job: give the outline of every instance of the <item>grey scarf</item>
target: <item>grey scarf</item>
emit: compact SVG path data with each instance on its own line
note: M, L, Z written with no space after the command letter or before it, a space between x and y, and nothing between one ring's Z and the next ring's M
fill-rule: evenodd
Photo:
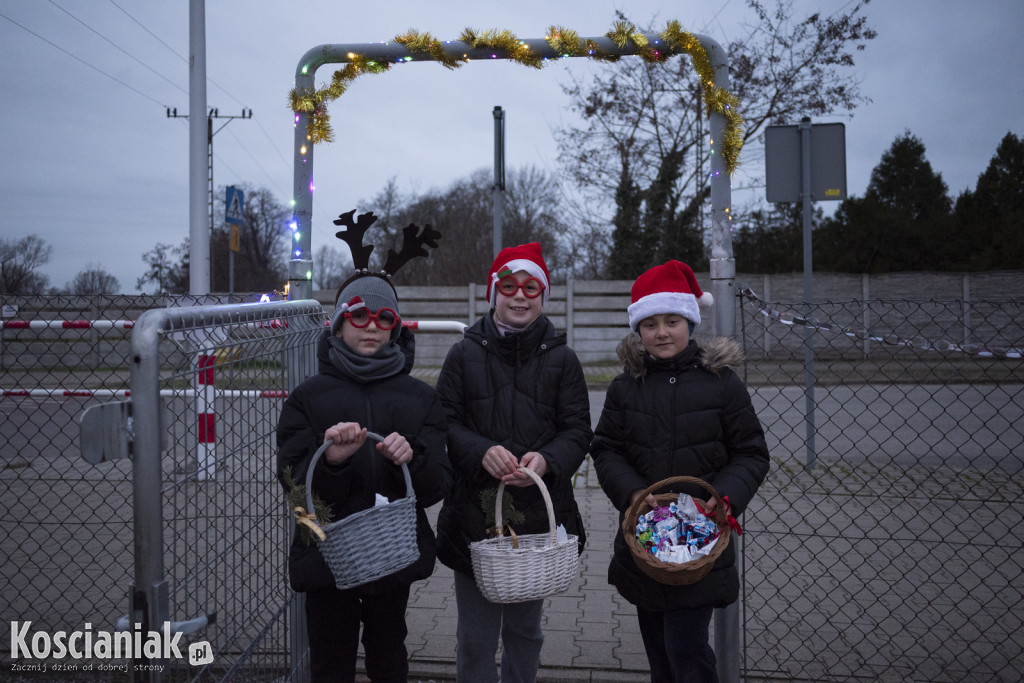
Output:
M363 355L354 351L339 337L331 336L330 340L329 358L333 366L347 378L357 383L366 384L399 374L403 369L405 362L405 357L397 343L391 342L387 343L371 355Z

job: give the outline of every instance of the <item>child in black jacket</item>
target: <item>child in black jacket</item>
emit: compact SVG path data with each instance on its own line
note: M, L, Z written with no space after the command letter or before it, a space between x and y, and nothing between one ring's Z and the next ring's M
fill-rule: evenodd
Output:
M372 681L405 682L408 672L405 616L411 582L430 576L436 560L435 540L424 509L442 500L452 480L446 451L447 421L437 394L428 384L409 376L406 348L411 348L411 333L402 329L396 292L386 276L358 272L340 288L331 327L318 342L319 374L301 383L286 400L278 423L278 477L284 485L303 484L313 455L325 441L333 441L315 466L311 489L329 506L333 521L373 506L378 494L394 501L407 495L401 464L408 466L416 498L418 559L398 572L354 588L340 590L316 543L299 528L290 549L289 572L292 589L306 593L306 611L312 675L314 681L354 681L361 623L366 670ZM367 439L368 430L386 437L376 445ZM387 537L378 540L386 548Z
M518 467L528 467L542 478L551 496L557 524L578 537L581 552L585 537L572 486L572 477L582 463L592 434L587 387L579 360L542 311L551 287L538 242L503 249L491 265L488 298L492 309L467 330L464 338L451 348L436 385L449 419L449 453L455 480L438 518L438 558L455 571L455 588L458 611L456 668L458 681L492 683L499 678L494 659L500 635L502 644L501 683L533 682L536 678L543 639L541 628L543 599L509 604L492 603L477 589L469 545L488 536L480 493L495 491L502 480L522 521L512 525L519 534L548 533L547 510L537 485Z
M600 484L621 515L608 577L624 598L636 605L640 629L651 668L652 682L717 681L715 656L708 642L708 628L714 607L723 607L737 600L739 585L734 543L730 543L707 576L690 585L674 586L659 583L639 570L626 545L620 525L627 509L646 488L663 479L683 475L700 478L713 486L727 501L731 515L740 515L769 471L769 457L762 427L754 411L746 387L730 367L742 360L739 346L732 340L717 338L702 348L689 336L700 321L699 303L709 302L710 294L702 293L689 266L675 260L645 271L635 282L628 311L631 334L618 346L625 368L610 384L591 450Z

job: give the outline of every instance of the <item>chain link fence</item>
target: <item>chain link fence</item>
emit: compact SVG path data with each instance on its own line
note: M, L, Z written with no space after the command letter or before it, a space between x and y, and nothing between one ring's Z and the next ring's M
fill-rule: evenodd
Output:
M288 526L281 490L275 479L273 435L290 368L308 374L313 338L323 330L326 318L319 304L286 315L275 313L277 304L241 305L243 296L224 306L225 299L226 298L60 297L5 299L18 318L5 320L0 357L3 367L0 402L4 417L0 433L0 489L3 493L0 586L0 618L6 623L32 621L30 633L83 630L112 632L141 622L158 631L161 619L183 623L182 653L193 639L210 641L218 669L191 668L183 661L165 663L182 667L190 679L254 680L286 677L289 664L288 609L293 595L283 579ZM78 421L86 409L132 394L137 448L131 458L91 464L84 459ZM140 416L138 380L128 371L150 352L157 360L159 376L150 388L156 395L157 415ZM142 354L132 348L147 311L165 316L152 349ZM153 521L138 518L139 502L154 499L160 544L141 542L135 529ZM159 474L150 492L136 492L141 458L155 455ZM144 435L156 432L160 445L156 453L142 454L138 447ZM147 563L159 581L137 586L140 564ZM5 639L0 648L10 662L11 642ZM220 313L197 318L187 314L204 310Z
M764 302L748 291L740 302L738 332L748 357L745 376L768 435L774 466L744 518L743 673L749 679L848 681L864 680L1015 681L1024 678L1022 627L1021 460L1024 455L1023 305L1015 301L914 301L878 299L818 304ZM217 614L195 637L213 642L218 670L190 669L197 677L248 680L288 677L290 638L286 613L291 597L284 576L286 523L282 497L272 477L272 435L280 405L288 348L309 343L297 325L279 319L194 325L168 330L160 340L162 429L168 436L161 462L159 498L170 620L184 620ZM130 383L132 325L87 325L70 321L136 321L146 309L225 302L133 297L5 298L17 311L16 321L69 320L67 326L4 326L1 339L0 550L0 621L33 621L32 630L111 629L132 605L136 557L133 535L133 471L128 459L89 465L80 454L78 418L86 407L123 396ZM196 400L198 376L209 377L216 389L215 423L204 422ZM204 460L204 443L215 434L216 446ZM9 660L9 641L0 641L0 655Z
M1024 305L1018 302L856 301L813 305L762 302L749 290L743 293L741 338L748 357L746 378L768 436L773 465L767 480L745 514L743 634L744 672L751 678L827 681L1020 681L1024 676L1021 633L1024 597L1022 462L1024 458L1024 329L1021 324Z
M33 621L33 629L81 628L84 623L112 626L127 609L127 593L133 570L131 487L131 462L117 461L99 469L81 459L76 418L83 410L128 389L129 325L89 326L73 321L100 320L134 321L142 311L166 303L155 297L53 297L4 297L5 319L0 338L0 412L0 488L4 502L0 509L0 553L5 559L0 567L1 621ZM28 327L28 322L66 321L67 327ZM9 651L9 642L2 642L3 651Z

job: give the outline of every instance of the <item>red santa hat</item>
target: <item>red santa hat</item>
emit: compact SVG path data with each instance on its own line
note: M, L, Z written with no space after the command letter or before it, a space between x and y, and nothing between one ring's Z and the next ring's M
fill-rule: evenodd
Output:
M493 307L495 303L495 290L497 281L506 275L520 271L524 271L541 281L544 286L542 297L542 303L546 303L550 294L550 283L548 270L541 253L541 246L539 241L502 249L499 253L492 264L489 273L487 296L487 300Z
M671 260L661 265L653 267L638 277L631 289L631 304L627 310L631 329L635 331L642 320L653 315L667 313L676 313L698 326L701 319L699 308L712 306L713 302L712 294L701 291L692 269L687 265L677 260Z

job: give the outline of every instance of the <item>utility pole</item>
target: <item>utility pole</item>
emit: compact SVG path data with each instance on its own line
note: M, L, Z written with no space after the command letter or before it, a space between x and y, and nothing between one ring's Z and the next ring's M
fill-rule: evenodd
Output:
M503 234L503 220L505 184L505 122L504 113L501 106L495 106L493 110L494 126L494 182L492 186L493 218L493 256L495 259L502 248Z
M219 115L218 108L210 108L208 112L207 141L208 193L208 200L210 235L212 239L214 227L214 188L213 165L213 141L214 135L235 119L251 119L253 114L251 109L242 109L241 115ZM167 118L181 118L188 119L189 115L178 115L176 108L167 107L166 112ZM213 126L214 119L223 119L226 121L214 131ZM213 264L212 240L211 238L210 261Z

